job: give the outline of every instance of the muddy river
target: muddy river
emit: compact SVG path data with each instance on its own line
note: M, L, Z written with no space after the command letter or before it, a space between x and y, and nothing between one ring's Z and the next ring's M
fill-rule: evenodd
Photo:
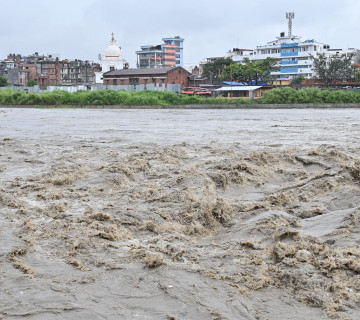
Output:
M0 109L0 319L211 319L215 320L236 319L282 320L289 319L360 319L360 109L299 110L118 110L50 109Z

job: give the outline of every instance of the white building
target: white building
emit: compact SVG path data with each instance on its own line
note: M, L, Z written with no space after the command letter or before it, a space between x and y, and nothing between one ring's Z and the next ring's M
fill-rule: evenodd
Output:
M311 55L315 56L320 53L324 53L327 55L332 55L336 54L350 56L348 55L354 54L354 62L359 58L359 50L355 49L349 49L345 50L339 49L330 49L329 45L318 42L314 40L308 40L302 41L300 37L292 35L292 21L294 18L294 13L287 13L286 16L289 21L289 27L288 36L283 32L273 41L268 42L267 44L258 46L253 51L237 49L238 53L234 50L229 52L228 56L232 58L235 62L244 63L244 58L248 58L251 60L259 61L264 60L269 57L275 58L278 62L272 73L273 77L278 79L291 78L302 76L306 78L311 78L314 76L313 65Z
M114 37L114 33L112 33L111 43L99 57L101 67L102 71L100 72L96 72L96 83L103 83L103 73L110 71L122 69L125 67L126 63L121 48L116 45L116 41Z

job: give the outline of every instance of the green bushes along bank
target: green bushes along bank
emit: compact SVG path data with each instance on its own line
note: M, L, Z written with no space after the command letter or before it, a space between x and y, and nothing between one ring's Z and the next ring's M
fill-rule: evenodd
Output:
M360 91L331 90L323 90L311 88L312 89L305 89L297 90L292 88L286 87L288 88L277 88L270 91L266 93L264 97L261 99L261 103L268 104L326 104L339 103L337 104L346 103L360 103Z
M196 96L188 96L170 92L154 91L129 92L123 91L104 90L100 91L79 91L74 93L70 93L66 91L59 90L51 92L40 93L40 94L31 92L29 93L15 91L8 89L6 90L0 90L0 105L44 105L48 106L67 105L128 105L130 106L141 105L168 106L173 105L208 104L238 104L253 103L253 101L248 99L243 99L207 98Z
M162 106L200 104L251 104L255 103L270 104L305 104L309 103L313 104L346 103L360 103L360 91L329 90L309 89L298 90L290 88L276 88L266 93L264 97L257 99L234 98L230 99L220 97L216 98L207 98L196 96L187 96L170 92L152 91L131 92L107 90L99 91L80 91L73 93L59 90L51 92L39 93L32 92L28 93L10 90L11 89L0 90L0 105L31 105L48 106L71 105L123 105L127 106L144 105Z

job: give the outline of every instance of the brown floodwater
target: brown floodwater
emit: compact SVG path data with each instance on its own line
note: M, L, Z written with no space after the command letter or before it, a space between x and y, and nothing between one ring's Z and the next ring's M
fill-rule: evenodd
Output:
M360 319L360 246L359 225L360 201L360 109L299 110L99 110L67 109L0 109L0 319L291 319Z

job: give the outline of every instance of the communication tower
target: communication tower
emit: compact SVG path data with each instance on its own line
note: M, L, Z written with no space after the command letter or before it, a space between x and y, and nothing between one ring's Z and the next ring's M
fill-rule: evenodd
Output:
M286 14L286 18L289 20L288 25L288 36L291 37L292 35L292 21L295 17L295 13L293 12L287 12Z

